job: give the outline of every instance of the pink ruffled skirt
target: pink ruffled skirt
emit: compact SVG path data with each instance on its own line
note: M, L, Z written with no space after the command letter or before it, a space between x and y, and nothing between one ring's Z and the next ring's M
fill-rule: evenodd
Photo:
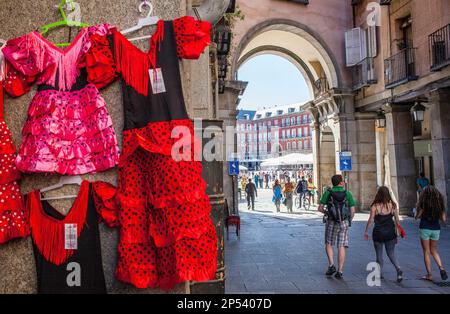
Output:
M104 171L117 165L119 160L119 151L115 131L112 125L112 120L107 110L105 103L94 84L88 84L84 89L69 92L54 90L39 91L34 97L28 111L28 117L22 132L23 138L16 161L17 169L27 173L42 173L40 172L74 175L99 172Z

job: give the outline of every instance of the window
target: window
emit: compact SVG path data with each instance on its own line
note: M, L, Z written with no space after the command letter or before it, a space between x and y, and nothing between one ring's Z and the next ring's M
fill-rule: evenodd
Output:
M348 68L357 64L361 61L366 58L367 54L366 45L366 32L362 28L358 27L345 32L345 40L346 60L346 64Z
M286 132L284 129L282 132L282 138L284 139L286 136Z
M287 144L287 150L290 150L291 148L291 144L289 141Z
M277 126L278 126L278 120L276 120L278 119L274 120L274 125Z
M295 137L296 137L296 129L293 129L292 132L292 136Z
M294 113L295 112L295 108L289 108L288 111L288 113Z
M299 115L297 118L297 125L300 125L301 123L301 118Z
M292 146L293 150L296 150L297 148L297 143L295 142L293 142Z

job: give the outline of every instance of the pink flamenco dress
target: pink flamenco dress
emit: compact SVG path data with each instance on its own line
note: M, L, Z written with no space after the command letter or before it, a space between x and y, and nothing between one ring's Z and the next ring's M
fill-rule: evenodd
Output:
M12 239L26 237L29 233L28 216L26 213L24 203L20 191L19 185L17 181L20 179L20 173L14 163L16 148L12 141L11 133L4 120L3 107L3 85L4 73L1 60L2 58L0 50L0 244L5 243Z
M103 87L114 79L114 74L94 83L88 82L84 56L92 44L90 39L92 35L107 35L110 31L110 26L105 24L82 29L71 44L64 50L56 46L43 37L39 32L35 31L21 37L9 40L3 52L8 65L7 78L5 82L5 90L13 97L20 96L29 91L32 84L37 83L37 91L28 109L28 116L22 131L23 139L15 162L19 170L26 173L56 173L64 175L75 175L100 172L116 166L119 160L119 151L115 131L104 100L97 89ZM101 66L113 61L112 55L98 60L92 60Z

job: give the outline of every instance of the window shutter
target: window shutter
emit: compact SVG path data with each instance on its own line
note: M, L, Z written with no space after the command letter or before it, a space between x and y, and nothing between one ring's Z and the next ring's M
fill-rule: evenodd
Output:
M362 60L361 55L361 29L359 28L355 28L350 30L345 33L346 58L346 63L347 67L353 66Z
M367 57L370 53L368 50L368 44L369 46L368 40L370 40L369 36L366 36L366 31L359 27L350 30L345 33L346 57L346 63L347 67L354 66Z

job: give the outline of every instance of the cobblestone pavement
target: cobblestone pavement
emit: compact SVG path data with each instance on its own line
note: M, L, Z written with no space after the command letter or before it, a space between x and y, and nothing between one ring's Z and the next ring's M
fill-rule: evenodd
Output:
M369 287L365 281L369 273L366 269L368 263L376 260L372 241L364 241L363 234L368 214L357 214L350 230L350 247L347 251L347 259L344 271L344 279L327 278L324 274L328 265L324 249L324 228L321 215L314 209L308 212L295 210L293 214L286 214L286 207L282 206L282 213L273 214L274 206L271 201L271 190L259 190L255 211L248 211L245 201L240 201L241 237L237 239L234 227L230 227L229 239L225 244L226 280L226 293L375 293L424 293L429 294L450 293L450 287L445 287L441 281L437 267L433 264L434 284L420 279L425 273L418 233L418 222L408 217L402 217L407 237L398 241L397 255L404 273L403 283L397 283L395 270L385 254L384 279L379 287ZM447 226L441 231L440 252L444 265L450 271L450 231Z

